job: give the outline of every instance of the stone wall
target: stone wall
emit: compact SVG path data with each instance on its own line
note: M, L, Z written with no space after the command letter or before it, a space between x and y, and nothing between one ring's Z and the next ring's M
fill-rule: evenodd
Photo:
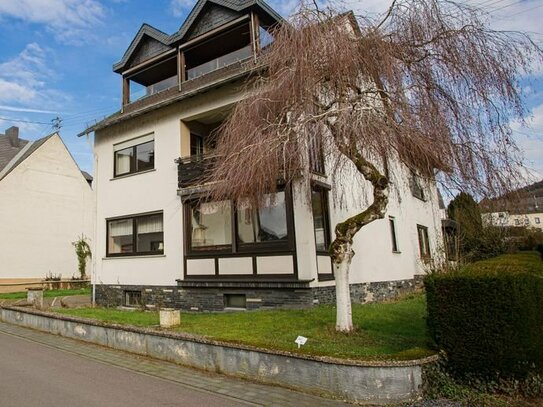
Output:
M352 302L360 304L374 302L381 302L393 299L399 296L419 290L423 288L422 280L423 276L416 276L413 279L365 283L357 284L351 284L350 289ZM336 304L335 290L335 286L328 287L318 287L313 289L314 301L315 304Z
M241 294L246 296L246 310L278 308L307 308L317 304L335 304L335 286L309 288L308 284L298 283L202 283L198 286L189 287L169 286L115 285L96 285L96 300L99 305L106 306L116 306L127 305L125 299L125 291L141 292L141 306L161 308L165 307L191 311L223 311L226 307L226 295L231 294ZM378 302L393 299L400 295L414 291L422 286L422 278L405 280L378 282L351 285L351 296L353 303L359 303Z
M388 362L384 361L363 362L289 353L285 351L275 351L221 342L170 331L163 331L127 326L122 326L27 309L0 306L0 321L26 327L150 357L217 373L232 375L268 384L284 386L311 393L325 394L351 402L387 405L420 397L422 389L422 365L437 361L437 355L421 360Z
M226 307L226 294L244 294L246 298L246 306L248 310L272 308L306 308L311 306L313 302L313 295L311 289L307 288L296 289L292 288L271 288L267 289L257 288L222 288L218 287L202 288L182 288L175 286L128 286L96 285L96 300L99 305L108 306L116 306L125 305L124 291L136 291L141 292L142 304L149 308L156 307L165 307L191 311L223 311Z

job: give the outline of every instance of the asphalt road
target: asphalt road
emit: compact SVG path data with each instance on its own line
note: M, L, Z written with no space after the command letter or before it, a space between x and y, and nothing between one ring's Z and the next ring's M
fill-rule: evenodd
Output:
M222 407L247 406L251 404L213 393L203 391L151 376L87 359L83 357L0 332L0 407L22 406L47 407L78 406L122 407L189 406Z

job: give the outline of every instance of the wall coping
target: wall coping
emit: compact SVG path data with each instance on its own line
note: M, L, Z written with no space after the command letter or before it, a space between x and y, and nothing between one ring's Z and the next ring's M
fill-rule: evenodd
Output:
M14 306L0 305L0 309L3 309L65 321L112 329L134 333L187 341L209 345L256 352L266 354L283 356L296 359L314 361L329 364L362 367L377 367L381 368L421 366L435 362L440 358L438 354L419 359L407 360L383 360L367 361L351 359L343 359L325 356L312 355L302 354L279 350L275 350L248 345L238 344L211 339L201 336L184 333L126 325L102 322L94 319L69 316L56 313Z

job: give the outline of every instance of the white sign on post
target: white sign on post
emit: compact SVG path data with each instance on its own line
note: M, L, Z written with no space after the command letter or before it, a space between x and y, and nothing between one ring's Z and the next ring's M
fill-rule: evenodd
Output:
M301 345L305 345L306 341L307 343L307 338L303 336L298 336L295 341L295 342L298 346L299 349Z

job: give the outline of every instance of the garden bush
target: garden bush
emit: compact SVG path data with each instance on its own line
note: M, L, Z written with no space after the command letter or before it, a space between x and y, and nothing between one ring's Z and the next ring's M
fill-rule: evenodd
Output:
M543 265L537 252L501 256L497 258L475 263L456 272L443 274L435 273L425 279L428 313L428 328L437 345L447 354L451 371L457 377L478 377L487 378L506 377L525 378L533 372L541 372L543 368Z

